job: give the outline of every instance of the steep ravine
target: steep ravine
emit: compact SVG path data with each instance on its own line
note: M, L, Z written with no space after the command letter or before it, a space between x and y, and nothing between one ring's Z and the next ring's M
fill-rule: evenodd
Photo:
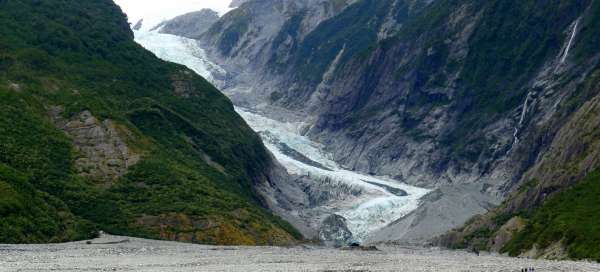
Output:
M267 117L285 113L283 109L271 108L271 112L264 112L238 107L237 111L255 131L259 133L268 148L285 170L285 173L274 174L269 184L264 184L263 193L272 209L295 225L309 238L315 238L341 245L354 241L365 242L375 233L389 224L405 216L419 206L420 198L427 194L428 190L407 185L389 178L363 174L345 169L331 159L331 155L323 151L323 147L302 134L306 124L288 113L287 121L280 121ZM136 31L136 41L163 59L187 65L191 69L210 79L218 86L224 86L224 82L219 81L215 75L223 74L224 70L207 60L204 52L195 41L182 37L161 33L157 30L148 32Z

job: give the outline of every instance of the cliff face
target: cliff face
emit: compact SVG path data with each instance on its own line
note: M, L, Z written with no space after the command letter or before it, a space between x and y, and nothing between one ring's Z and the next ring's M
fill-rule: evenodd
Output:
M100 230L115 234L214 244L290 244L300 237L291 226L268 212L256 190L257 184L265 180L273 162L259 138L235 112L229 100L205 80L182 66L162 61L133 42L133 35L121 10L110 0L92 1L0 1L0 222L0 243L33 243L56 242L90 238Z
M190 38L198 38L210 28L219 18L219 13L209 9L204 9L199 11L185 14L176 17L155 27L156 29L160 29L160 33L170 34Z
M305 0L301 1L281 0L261 0L259 1L249 1L240 7L226 14L205 33L199 40L208 53L218 60L218 64L230 72L232 83L230 87L248 86L271 81L270 73L260 72L271 66L274 54L286 59L291 54L290 50L296 46L300 39L309 33L321 22L337 14L352 1L346 0L335 1L321 0ZM240 97L238 101L235 96L229 96L238 104L244 104L242 100L252 100L259 97ZM261 95L267 95L270 91L264 90ZM262 87L268 88L270 84L266 84Z
M511 3L500 1L339 1L263 1L248 2L219 20L200 40L214 60L232 70L232 87L228 90L235 103L262 108L284 108L302 115L311 124L304 133L325 146L345 168L376 174L389 175L412 184L436 189L436 195L426 199L419 210L393 225L379 238L412 242L422 241L461 225L472 215L487 212L533 178L541 181L508 206L514 211L536 207L554 192L570 186L597 166L593 158L585 159L566 176L555 166L592 154L593 145L579 139L572 148L566 143L584 137L595 139L591 134L565 135L566 126L584 110L598 91L598 81L595 75L598 65L597 1L548 2L522 1ZM596 129L592 117L576 124Z

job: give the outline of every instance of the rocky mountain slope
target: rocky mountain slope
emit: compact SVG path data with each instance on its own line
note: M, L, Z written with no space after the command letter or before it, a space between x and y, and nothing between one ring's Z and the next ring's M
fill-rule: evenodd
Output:
M212 85L183 66L162 61L135 43L125 16L111 0L85 1L55 0L7 0L0 2L0 243L34 243L55 242L90 238L101 229L111 233L163 239L214 244L290 244L301 237L290 225L265 210L262 199L256 192L256 186L266 180L272 160L259 138L234 111L232 104Z
M219 18L219 14L215 11L208 9L204 9L196 12L193 12L178 16L168 21L162 23L154 27L154 29L160 29L160 33L167 33L179 36L191 38L198 38L212 26ZM141 30L139 29L135 29L135 25L133 30Z
M528 219L554 195L580 182L597 167L595 101L599 91L598 76L599 44L598 10L600 2L592 0L538 2L534 1L507 2L503 1L395 0L321 1L250 0L215 23L199 40L211 59L231 73L226 91L236 104L271 112L274 119L281 118L281 111L292 111L309 124L302 133L323 145L344 168L371 174L387 175L410 184L434 189L417 210L373 236L372 241L397 241L405 243L420 243L461 225L473 215L493 211L468 227L448 241L457 246L473 245L473 237L488 236L510 220L513 215L521 214L525 225L535 223ZM524 248L545 247L549 244L519 243ZM561 241L561 235L555 235L556 242ZM501 208L493 209L504 200Z

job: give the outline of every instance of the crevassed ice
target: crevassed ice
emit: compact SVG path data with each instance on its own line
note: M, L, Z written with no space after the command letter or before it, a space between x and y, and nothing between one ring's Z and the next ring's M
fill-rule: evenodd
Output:
M159 58L186 66L212 83L218 87L222 86L223 82L215 77L215 75L225 75L226 71L219 66L207 60L206 54L204 50L198 46L195 40L183 37L167 34L158 33L159 29L154 31L134 31L136 42L155 54Z
M301 134L300 129L304 124L290 122L286 123L271 119L247 109L237 107L236 110L254 130L262 135L266 146L290 174L297 175L309 176L317 182L327 180L361 188L365 192L358 196L349 196L343 201L336 203L328 203L326 209L347 219L347 225L356 240L361 241L371 233L382 228L406 215L418 207L420 198L427 194L430 190L407 185L388 178L371 176L344 169L331 159L331 155L324 152L322 146ZM227 73L221 67L207 60L204 50L193 40L171 35L155 32L140 32L135 32L137 42L154 53L161 59L185 65L219 87L222 83L215 79L215 73ZM273 142L273 137L313 161L325 166L325 169L306 164L286 154ZM399 196L388 191L384 186L399 189L407 192L408 196ZM267 132L270 138L265 137L262 132Z

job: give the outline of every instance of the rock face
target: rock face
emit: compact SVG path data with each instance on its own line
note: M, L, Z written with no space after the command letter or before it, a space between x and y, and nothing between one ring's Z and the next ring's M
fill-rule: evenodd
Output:
M143 25L143 21L145 20L141 19L131 28L134 30L138 30L142 29Z
M316 28L318 24L339 13L349 4L350 0L335 1L321 0L256 0L246 2L244 6L227 13L201 37L200 41L209 52L221 61L217 63L237 77L233 81L259 82L268 81L269 76L259 80L262 70L274 61L273 54L281 54L281 58L285 58L300 39Z
M349 245L352 241L352 232L348 228L346 224L346 219L339 215L333 214L325 219L321 226L321 228L319 231L319 237L322 241L326 241L336 247L345 246Z
M63 119L61 116L63 110L59 107L54 107L51 111L51 116L54 121L56 126L62 129L72 140L76 151L79 155L75 162L75 167L79 175L99 181L112 181L120 177L126 173L128 168L136 164L140 160L140 155L135 153L127 146L126 141L127 137L131 137L131 133L127 131L124 127L119 128L112 120L108 119L101 122L88 111L84 111L69 119Z
M517 216L512 218L507 222L503 225L500 228L494 236L492 241L491 250L495 251L497 252L501 250L503 246L507 244L511 240L512 240L515 233L522 231L525 226L525 222L523 218Z
M186 14L176 17L155 27L160 29L160 33L170 34L190 38L197 38L209 29L219 18L219 14L215 11L208 9L204 9L199 11Z
M570 99L582 99L583 104L573 112L567 115L563 115L564 119L548 119L546 125L555 129L552 135L537 134L538 143L544 143L545 151L535 159L535 163L523 176L521 180L522 185L520 189L513 192L503 204L485 216L477 217L465 226L440 238L439 243L449 246L454 246L466 244L501 250L511 239L504 239L498 240L497 237L506 235L513 236L521 229L515 229L507 232L504 222L508 220L507 224L519 218L516 214L530 213L563 190L575 185L600 166L600 153L596 147L600 141L600 136L597 132L600 125L599 97L600 89L599 79L600 73L597 67L586 78L580 87L580 94L585 94L586 98L576 97ZM564 249L557 240L556 243L547 248L533 248L526 256L541 257L553 257L561 258L565 256ZM491 233L491 236L478 236L473 234L482 232Z
M193 74L189 71L181 71L171 76L173 90L176 95L181 97L188 98L196 94L197 91L191 79Z
M513 5L497 1L469 1L459 2L415 0L374 1L310 1L257 0L248 2L218 21L199 39L214 61L233 72L231 88L225 90L236 104L267 109L280 107L301 114L310 124L304 133L328 148L336 160L349 169L393 177L411 184L442 190L442 198L427 198L419 211L394 224L380 239L421 242L462 224L473 215L486 212L509 196L536 173L550 191L570 186L591 169L598 167L594 158L585 159L574 177L555 179L556 170L537 170L544 161L568 161L576 157L565 154L593 154L591 144L571 148L565 143L553 148L552 143L561 139L568 120L598 93L598 79L593 77L598 68L596 13L597 1L576 1L566 5L552 4L543 8L532 0ZM515 202L513 210L534 206L548 195L542 188L527 191L526 204ZM597 124L587 118L579 126L596 128ZM438 211L446 211L456 216L446 217Z

